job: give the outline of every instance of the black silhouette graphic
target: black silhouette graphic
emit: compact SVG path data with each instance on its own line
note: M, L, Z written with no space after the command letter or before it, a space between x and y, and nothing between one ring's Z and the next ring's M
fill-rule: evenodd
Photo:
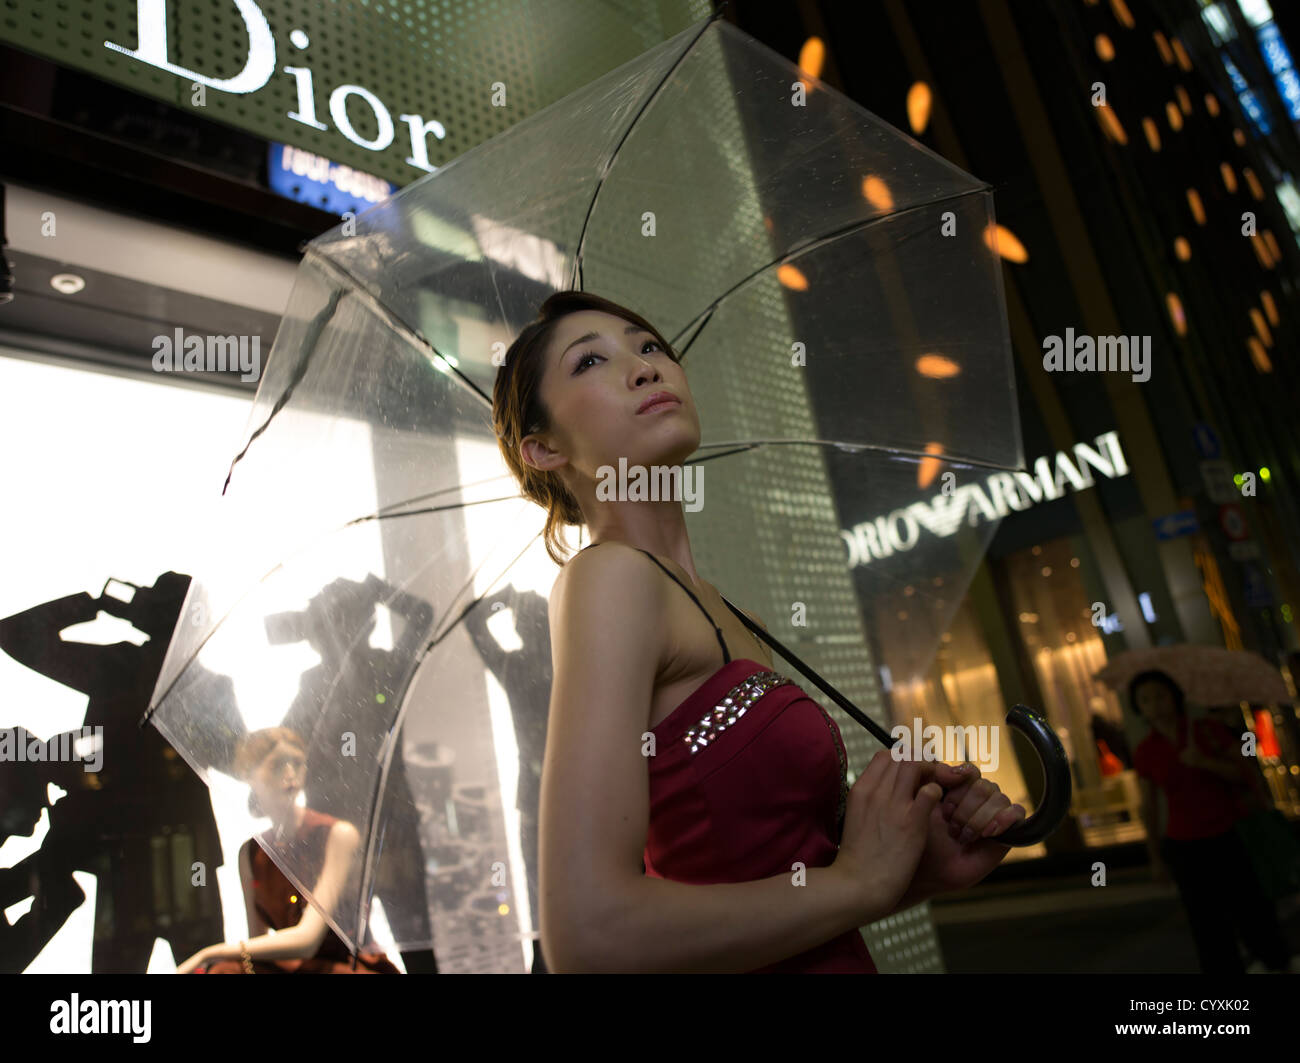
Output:
M86 897L71 875L77 869L97 876L92 973L144 973L156 938L165 938L178 958L224 935L216 870L223 861L207 787L155 728L137 726L153 692L191 577L168 571L124 602L104 592L97 598L81 593L44 603L0 621L0 648L26 666L89 697L83 728L102 728L102 761L97 772L84 771L84 761L0 762L0 801L4 834L31 835L43 809L49 806L50 829L40 850L12 868L0 870L0 906L35 897L31 909L12 926L0 918L0 970L24 971ZM63 628L95 619L100 610L126 620L150 638L140 647L126 640L109 646L62 640ZM243 730L230 679L207 673L213 693L211 710L223 719L231 753ZM198 860L206 866L207 885L191 886L191 865ZM67 793L48 806L49 781ZM31 738L20 728L14 737L27 743ZM53 750L61 738L57 735L45 744Z

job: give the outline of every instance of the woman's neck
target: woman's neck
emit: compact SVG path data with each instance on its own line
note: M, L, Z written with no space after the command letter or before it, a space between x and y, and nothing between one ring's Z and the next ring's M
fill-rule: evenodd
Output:
M598 520L588 523L588 532L593 543L616 541L675 561L698 586L702 582L695 568L681 502L664 503L602 502Z

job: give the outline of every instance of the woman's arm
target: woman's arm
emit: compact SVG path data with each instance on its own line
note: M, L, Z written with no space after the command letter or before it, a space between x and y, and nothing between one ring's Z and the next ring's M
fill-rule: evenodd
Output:
M308 903L298 924L280 931L255 936L244 942L251 960L280 960L309 958L317 952L329 927L315 905ZM341 820L332 827L327 841L325 859L315 893L318 904L328 911L332 911L360 843L359 832L347 820ZM218 946L219 958L239 959L241 955L237 946Z
M605 549L578 555L567 564L552 591L550 605L554 674L540 804L539 887L543 944L549 967L556 972L746 972L792 956L883 916L884 911L866 911L861 889L831 867L806 869L804 885L795 885L793 872L755 881L706 885L684 884L642 875L642 864L649 814L647 762L643 754L653 687L667 643L665 585L655 568L638 552L613 543Z

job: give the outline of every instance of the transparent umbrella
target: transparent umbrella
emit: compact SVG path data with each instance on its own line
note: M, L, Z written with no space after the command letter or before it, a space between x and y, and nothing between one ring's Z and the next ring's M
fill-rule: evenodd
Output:
M245 779L213 711L218 683L234 682L245 734L288 726L307 746L300 804L354 825L362 839L342 885L320 890L321 852L250 812L226 829L259 842L354 951L382 924L401 949L435 947L441 971L526 971L537 936L537 802L551 682L546 597L558 571L540 541L545 513L521 497L500 456L488 398L505 349L552 291L580 287L636 309L658 327L682 358L701 417L707 504L686 513L694 552L715 583L761 616L799 664L836 679L884 741L889 690L925 671L1009 499L1022 458L990 189L714 15L489 141L309 244L215 515L226 547L196 576L146 716L215 789L239 795ZM1063 754L1040 720L1018 719L1046 760ZM1062 815L1059 787L1049 816L1017 843L1042 837Z

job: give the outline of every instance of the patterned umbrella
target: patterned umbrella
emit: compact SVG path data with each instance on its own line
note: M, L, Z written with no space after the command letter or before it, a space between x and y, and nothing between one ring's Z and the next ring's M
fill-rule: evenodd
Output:
M1280 673L1262 657L1252 652L1189 644L1127 651L1119 654L1094 676L1115 691L1125 691L1134 676L1151 669L1165 672L1180 686L1189 701L1208 706L1226 705L1241 702L1268 704L1291 701L1290 696Z

